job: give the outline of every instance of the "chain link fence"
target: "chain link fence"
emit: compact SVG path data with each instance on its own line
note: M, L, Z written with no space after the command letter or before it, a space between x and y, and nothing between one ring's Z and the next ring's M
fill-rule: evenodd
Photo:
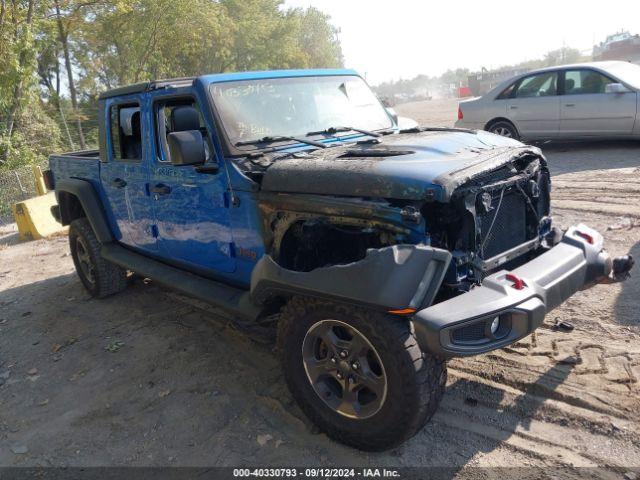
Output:
M27 199L37 195L33 170L31 165L27 165L12 170L0 172L0 226L14 221L11 206L16 203ZM48 167L48 162L44 161L37 164L44 170Z
M13 158L2 158L3 151L6 157L7 138L4 139L5 144L0 144L0 191L0 226L13 222L12 205L37 195L32 167L35 164L44 170L48 169L48 154L78 150L83 146L87 149L97 148L98 132L97 109L93 107L74 111L66 107L58 110L49 109L36 115L26 112L16 128L14 136L10 142L14 145ZM0 116L0 133L4 132L7 119ZM3 166L3 160L8 161Z

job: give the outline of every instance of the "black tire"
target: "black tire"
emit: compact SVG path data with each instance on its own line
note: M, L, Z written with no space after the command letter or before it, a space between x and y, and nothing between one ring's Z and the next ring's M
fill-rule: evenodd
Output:
M431 417L436 410L443 394L446 382L446 365L444 360L421 351L407 320L355 307L295 296L282 310L278 330L278 343L286 381L291 393L309 419L330 437L340 442L362 450L379 451L390 449L400 444L417 433ZM377 412L366 418L349 418L328 405L315 390L308 376L303 357L303 343L308 332L321 322L328 320L342 322L355 329L374 347L381 362L386 380L384 401Z
M77 273L83 285L92 296L99 298L103 298L121 291L127 287L127 272L122 268L103 259L100 253L100 244L88 220L83 217L72 221L69 230L70 250Z
M490 123L485 130L498 135L503 136L517 140L520 140L520 136L515 126L510 122L505 120L501 120Z

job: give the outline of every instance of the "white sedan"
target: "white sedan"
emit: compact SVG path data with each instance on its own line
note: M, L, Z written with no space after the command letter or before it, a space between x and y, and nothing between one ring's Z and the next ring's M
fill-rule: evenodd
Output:
M640 138L640 66L625 62L612 61L569 65L547 68L529 72L505 81L483 96L460 102L456 127L482 129L501 135L518 139Z

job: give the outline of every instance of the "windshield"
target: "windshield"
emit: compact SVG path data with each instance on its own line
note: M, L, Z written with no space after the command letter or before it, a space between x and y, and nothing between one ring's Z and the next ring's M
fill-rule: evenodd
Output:
M232 145L255 141L265 137L294 136L304 136L310 132L317 132L338 127L352 127L356 129L374 130L387 129L393 126L390 118L378 99L363 80L356 76L318 76L316 77L297 77L249 80L211 84L210 89L224 128Z
M640 66L634 64L621 62L617 62L617 63L611 66L607 70L616 76L621 80L626 83L635 88L640 89Z

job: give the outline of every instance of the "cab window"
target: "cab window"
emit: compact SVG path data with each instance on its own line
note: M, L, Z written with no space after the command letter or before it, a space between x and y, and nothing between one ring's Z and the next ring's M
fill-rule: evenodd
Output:
M557 94L557 72L546 72L540 74L529 76L522 79L517 87L515 94L515 98L525 98L536 97L553 96Z
M577 69L575 70L569 70L565 71L564 90L565 95L587 94L594 94L605 93L605 88L607 84L615 82L613 80L598 72L588 69Z
M191 97L163 99L155 103L156 121L158 161L163 162L171 162L167 139L167 135L176 131L199 130L203 135L206 159L210 159L210 154L213 150L211 140L205 125L200 108L195 100Z
M138 104L129 104L125 105L119 104L110 106L110 122L111 158L117 161L140 161L142 157L141 124L140 113L140 108Z

